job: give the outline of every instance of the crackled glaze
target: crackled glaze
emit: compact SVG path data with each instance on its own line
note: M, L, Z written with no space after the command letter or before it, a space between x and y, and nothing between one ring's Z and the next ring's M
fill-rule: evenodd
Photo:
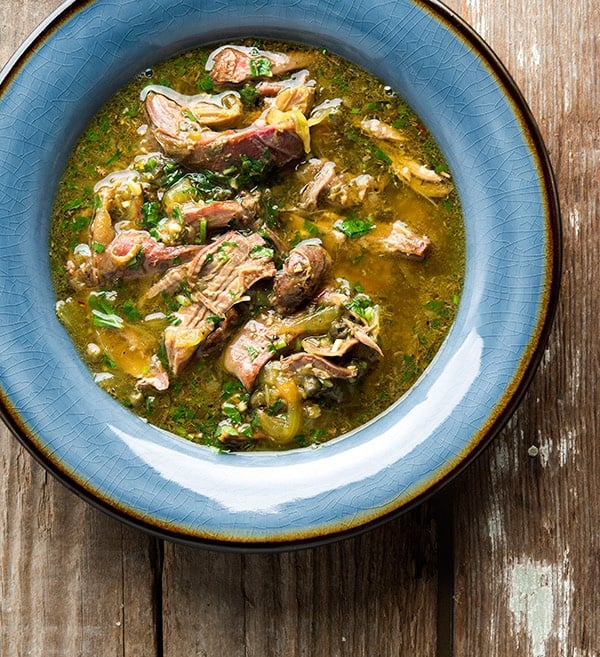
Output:
M479 39L438 3L403 0L392 2L309 0L198 2L134 0L115 2L100 1L69 4L71 10L46 22L4 72L0 94L0 381L5 416L24 442L51 469L96 504L136 524L181 540L236 548L261 549L323 539L358 530L406 508L449 477L506 419L530 378L546 336L558 282L559 219L551 173L534 124L510 79ZM414 108L432 132L453 169L465 214L468 258L466 281L457 319L440 353L416 385L390 410L364 428L321 447L278 454L217 454L144 424L97 388L54 314L54 299L48 269L48 231L54 190L69 152L95 110L132 76L157 61L200 43L248 35L281 38L325 46L362 65L392 85Z

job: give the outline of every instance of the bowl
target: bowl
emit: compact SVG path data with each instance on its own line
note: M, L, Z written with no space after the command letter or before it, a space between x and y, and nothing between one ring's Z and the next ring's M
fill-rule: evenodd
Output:
M3 417L14 433L44 466L86 500L124 521L163 537L193 545L245 551L281 550L313 545L363 531L402 513L438 489L471 460L503 426L523 396L543 352L555 308L560 274L560 218L554 179L546 150L526 102L501 63L480 37L445 6L433 0L398 0L393 3L372 3L368 0L268 0L234 0L216 5L206 0L127 0L119 3L95 0L65 3L30 36L0 74L0 391ZM323 46L363 67L390 85L411 105L438 142L453 171L465 217L466 269L464 289L454 324L436 357L414 386L388 410L363 427L321 446L278 453L217 453L144 423L98 388L56 316L49 266L49 227L54 191L73 146L96 110L132 77L157 62L198 45L247 36L271 38Z

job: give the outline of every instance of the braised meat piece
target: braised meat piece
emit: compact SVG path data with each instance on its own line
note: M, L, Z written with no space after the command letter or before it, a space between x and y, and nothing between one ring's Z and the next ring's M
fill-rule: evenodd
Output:
M125 230L116 234L113 240L104 248L94 252L92 256L95 275L97 280L104 278L139 278L154 274L172 265L175 261L188 260L192 259L202 247L194 244L174 246L168 246L154 239L147 231L139 230Z
M164 345L169 365L174 374L180 373L195 352L222 323L234 305L245 300L247 290L259 280L273 276L275 272L272 256L263 239L256 233L247 236L231 230L201 250L193 261L172 269L147 292L146 299L150 299L163 292L175 292L183 287L188 300L173 316L176 323L166 328L164 334Z
M251 79L278 75L305 67L313 60L308 53L297 52L283 53L266 51L251 47L227 45L214 51L207 61L206 68L210 73L212 79L216 84L232 83L237 84Z
M239 167L244 159L263 161L267 165L280 167L301 157L304 152L304 143L297 133L293 119L277 125L252 124L245 128L213 131L198 121L174 100L162 94L151 92L145 96L145 106L153 134L156 140L167 154L183 162L188 166L221 172L233 167Z
M247 390L251 390L257 377L263 366L273 358L277 352L275 345L277 338L276 333L278 329L259 319L250 319L227 347L224 354L224 366L227 371L235 375Z
M331 266L331 258L319 241L308 240L293 248L284 262L282 269L276 275L273 287L272 304L279 313L286 315L293 313L305 302L312 299L324 282Z
M340 307L335 305L321 305L317 307L310 307L289 317L283 317L272 310L248 321L239 331L227 347L224 354L224 366L227 371L237 377L249 391L252 387L264 364L285 351L298 337L325 333L333 321L337 319L341 311Z
M398 220L393 223L391 231L385 239L381 241L381 246L385 251L400 254L413 259L422 260L425 256L431 245L431 241L427 236L417 234L405 223Z

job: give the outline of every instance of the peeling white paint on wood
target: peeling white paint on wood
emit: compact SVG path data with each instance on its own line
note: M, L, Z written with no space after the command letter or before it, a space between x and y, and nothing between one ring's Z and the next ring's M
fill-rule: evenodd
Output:
M564 467L576 459L578 452L578 435L576 429L566 429L556 441L551 437L545 437L539 433L539 440L536 444L532 444L527 448L527 455L533 458L538 458L542 467L546 467L551 464L557 465Z
M566 80L563 89L563 109L566 114L571 110L572 105L572 101L571 88L570 80Z
M542 365L545 367L549 366L552 362L553 354L553 352L550 344L544 351L542 362Z
M580 648L575 647L573 654L568 656L571 657L600 657L600 653L595 650L589 651L585 650L585 651L580 649Z
M539 68L541 63L541 53L535 41L530 47L528 52L521 46L517 51L516 60L518 69L526 69L528 72Z
M492 550L494 550L505 543L505 535L506 537L503 515L501 510L498 505L495 505L489 512L486 521Z
M579 396L581 384L582 356L581 348L576 346L573 358L571 360L571 366L569 380L568 378L571 395L571 400L574 405L576 405Z
M552 447L552 439L549 437L542 434L541 431L538 431L538 445L537 445L539 461L541 466L545 468L548 464Z
M471 15L470 22L471 24L479 34L485 38L486 26L485 14L482 12L480 0L467 0L468 13Z
M580 215L578 207L571 207L568 211L568 217L569 225L573 230L575 237L579 237L581 218L580 220Z
M508 471L511 466L509 453L507 444L502 441L498 441L496 445L494 445L494 470L500 473Z
M528 644L526 653L532 657L546 657L549 643L553 638L562 646L567 645L570 615L572 606L572 587L569 570L568 550L560 563L553 563L544 560L536 561L528 557L512 563L507 574L509 589L508 605L513 619L515 634Z
M561 437L558 448L559 464L564 467L569 461L573 461L577 453L577 433L576 429L568 429Z
M539 68L541 63L541 54L536 42L534 42L531 47L531 59L530 63L534 63L533 64L535 68Z

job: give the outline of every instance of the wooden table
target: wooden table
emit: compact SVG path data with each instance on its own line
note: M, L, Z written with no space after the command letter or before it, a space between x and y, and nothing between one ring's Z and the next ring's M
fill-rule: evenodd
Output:
M600 648L600 430L597 409L596 374L600 364L600 265L599 153L600 95L596 83L600 58L600 2L592 0L447 0L447 4L474 26L502 59L528 100L548 146L558 180L564 222L564 270L560 305L545 357L521 406L504 431L472 465L435 497L399 519L365 535L325 547L275 555L223 554L178 546L130 528L92 508L50 477L2 427L0 453L0 655L8 657L271 657L450 657L599 657ZM6 60L30 31L60 3L56 0L4 0L0 9L0 64Z

